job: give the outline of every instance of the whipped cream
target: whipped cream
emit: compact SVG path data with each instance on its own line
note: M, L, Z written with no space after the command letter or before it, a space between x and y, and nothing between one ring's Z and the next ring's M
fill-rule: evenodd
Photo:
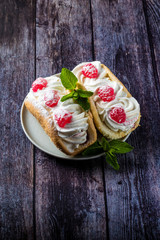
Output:
M85 112L83 112L79 104L74 103L73 99L69 99L67 100L59 103L58 111L61 111L66 110L71 113L72 113L72 119L71 123L67 124L63 128L58 125L55 120L54 118L54 121L55 125L58 132L58 135L62 138L65 143L67 147L71 152L75 149L79 147L79 145L85 143L87 139L88 119L89 118L85 117ZM55 109L56 114L57 113L57 109ZM54 112L53 115L54 117Z
M93 61L95 62L91 62L97 69L98 70L98 74L97 78L89 78L85 77L82 73L82 69L84 65L88 63L89 62L85 62L80 64L74 68L72 72L75 74L78 79L79 82L84 85L87 90L90 91L94 92L94 94L92 98L95 103L98 113L102 121L112 130L116 132L120 130L126 132L133 128L135 123L137 120L139 116L140 111L140 107L138 103L134 97L127 97L127 93L123 90L123 86L120 83L115 81L111 81L107 74L105 69L101 66L101 62L97 61ZM105 102L98 96L97 89L103 86L109 86L113 88L114 90L115 95L115 99L110 102ZM123 123L118 123L111 119L109 115L110 111L114 108L112 107L121 107L125 110L126 116L126 121Z
M47 80L47 84L46 88L36 91L38 92L33 92L31 88L30 91L27 97L32 103L36 108L40 109L41 113L47 118L51 115L54 122L54 125L58 133L59 137L61 137L67 148L70 152L74 152L75 149L79 147L79 145L85 143L87 140L88 118L89 117L85 117L85 114L79 104L77 104L72 100L74 99L69 99L64 102L59 101L57 105L53 108L46 106L44 99L44 94L49 90L57 90L61 98L63 96L67 93L61 82L59 75L52 75L54 76L44 78ZM66 124L65 127L60 127L55 120L54 116L57 111L64 111L62 110L66 110L72 114L72 118L71 123Z
M139 110L139 105L137 101L132 97L128 98L127 97L117 98L114 100L110 102L104 102L101 100L97 98L97 95L94 100L95 100L96 106L100 117L103 122L112 130L116 132L119 130L125 131L129 131L130 129L134 127L134 125L138 118L140 109ZM114 107L117 107L125 109L126 117L126 121L123 123L118 123L111 119L109 114L110 112Z

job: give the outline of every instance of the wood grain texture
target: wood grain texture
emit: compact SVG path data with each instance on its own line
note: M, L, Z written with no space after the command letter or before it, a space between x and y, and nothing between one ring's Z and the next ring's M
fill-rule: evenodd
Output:
M0 105L1 109L0 124L1 145L0 152L0 239L7 240L24 239L33 239L33 199L32 195L33 183L33 156L32 147L22 130L20 122L20 110L24 97L28 90L30 80L34 75L34 24L33 1L29 0L27 1L1 1L0 6L0 60Z
M38 0L14 1L7 0L0 2L0 99L1 106L0 125L1 142L0 155L0 239L5 240L60 239L101 240L106 239L121 240L158 240L160 235L160 186L159 173L160 167L159 163L160 149L160 108L159 104L160 88L159 84L160 70L160 47L159 43L160 37L160 2L156 0L84 0L80 1L64 0ZM57 159L42 152L36 148L34 153L33 148L22 131L19 117L21 105L35 77L46 76L59 72L63 66L71 69L77 64L83 61L91 61L95 59L99 60L111 69L140 103L142 116L141 125L131 136L128 142L136 148L132 153L119 157L120 171L116 172L108 166L102 158L91 161L77 162Z
M147 30L150 48L152 61L152 65L154 73L154 75L155 85L159 94L160 90L160 1L154 0L143 0L144 16L145 14L146 24ZM160 94L159 96L159 101L160 99Z
M159 119L160 119L159 112L158 89L157 82L155 78L154 69L152 62L152 57L151 50L148 38L148 34L142 1L137 0L133 1L127 0L119 1L113 0L106 1L100 0L92 1L94 43L95 55L96 59L100 60L109 67L126 86L134 97L140 102L142 116L141 125L130 138L128 142L135 147L133 152L119 158L120 166L120 171L117 173L109 167L105 165L105 172L106 192L108 215L109 239L119 240L124 239L158 239L160 232L160 205L159 201L160 197L159 163L160 149L159 142L160 136L159 132L160 128Z
M106 239L106 233L105 210L103 178L101 167L101 158L94 161L79 162L56 159L36 149L35 155L36 165L36 217L37 239ZM36 28L36 76L48 76L61 71L62 66L71 69L77 64L82 61L88 61L92 60L92 40L90 14L90 8L89 1L49 1L37 1Z

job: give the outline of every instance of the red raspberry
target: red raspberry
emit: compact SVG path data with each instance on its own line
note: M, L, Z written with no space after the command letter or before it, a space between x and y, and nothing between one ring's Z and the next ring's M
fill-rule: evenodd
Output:
M70 123L72 118L72 114L66 110L60 110L56 112L55 115L55 119L58 125L63 128L63 126L64 128L66 124Z
M115 99L114 89L112 87L108 86L103 86L99 88L98 91L98 96L105 102L109 102Z
M45 104L50 107L53 107L57 105L60 98L58 91L54 90L49 90L45 92L44 96Z
M126 120L126 114L123 108L121 107L115 107L110 111L110 115L109 113L111 119L118 123L124 123Z
M98 75L98 70L97 69L93 64L89 63L85 65L84 65L82 69L82 73L85 77L92 78L96 78Z
M32 88L33 92L37 92L38 89L41 90L47 86L47 80L43 78L39 77L41 78L37 78L32 84Z

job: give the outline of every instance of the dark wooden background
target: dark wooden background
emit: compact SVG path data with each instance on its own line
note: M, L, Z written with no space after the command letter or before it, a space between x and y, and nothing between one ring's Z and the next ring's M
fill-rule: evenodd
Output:
M5 240L59 239L94 240L129 240L160 239L160 109L159 96L160 90L159 80L160 72L160 0L39 0L0 0L0 75L1 83L0 106L1 110L0 123L1 149L0 168L0 239ZM60 72L62 67L72 68L81 61L99 60L110 68L126 86L140 103L142 116L141 125L130 137L128 142L135 147L133 152L119 157L120 171L117 172L107 165L104 158L81 162L57 159L42 152L31 144L23 132L20 122L20 111L21 105L34 79L39 76L47 76Z

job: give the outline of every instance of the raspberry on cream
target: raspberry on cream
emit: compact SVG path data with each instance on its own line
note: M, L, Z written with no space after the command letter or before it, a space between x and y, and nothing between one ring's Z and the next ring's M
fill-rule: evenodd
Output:
M126 120L126 115L124 109L121 107L116 107L112 108L112 109L109 114L110 118L114 121L121 124L122 122L123 124Z
M54 118L56 122L59 126L60 127L62 128L66 126L64 125L71 123L72 115L69 111L65 110L58 108L60 109L57 109L54 113Z
M132 97L128 98L127 97L123 97L123 98L116 99L108 103L101 100L96 101L96 104L97 110L102 121L111 129L116 132L116 131L121 130L125 132L134 127L134 124L137 120L139 115L139 111L140 111L138 102ZM123 113L125 113L125 116L121 116L121 111L116 111L112 109L122 109ZM117 119L117 121L114 120ZM125 123L127 122L128 124ZM121 122L120 120L121 118ZM125 118L125 122L124 120Z
M53 90L47 90L49 91L45 91L44 95L44 99L45 103L48 107L52 107L51 108L56 106L57 105L59 100L60 100L60 96L58 92L59 91Z
M114 90L112 87L105 85L107 86L103 86L98 89L98 96L103 100L101 101L108 102L109 102L115 99L115 95Z
M37 90L41 90L47 86L47 80L43 78L39 77L41 78L37 78L32 84L32 88L33 92L37 92Z
M82 69L82 73L85 77L92 78L96 78L98 75L98 71L96 67L91 63L88 63L84 65Z

